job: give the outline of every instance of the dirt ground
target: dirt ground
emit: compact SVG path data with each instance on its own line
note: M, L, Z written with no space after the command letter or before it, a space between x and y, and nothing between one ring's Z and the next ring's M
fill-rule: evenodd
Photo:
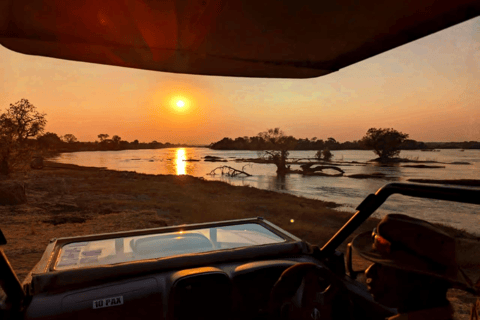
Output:
M247 187L237 187L221 182L215 182L189 176L149 175L92 168L46 162L46 166L42 169L15 175L13 179L24 182L28 203L14 206L0 206L0 226L8 242L4 247L5 252L21 281L38 261L51 238L157 227L199 222L205 222L261 216L284 229L313 244L322 245L353 215L335 210L337 204ZM462 239L462 264L469 276L475 281L480 278L480 240L461 231L449 228L448 232ZM461 291L451 289L448 296L454 306L456 319L469 319L470 309L477 297ZM355 233L372 230L379 220L371 218ZM365 268L369 263L354 256L355 269ZM345 243L339 249L345 251Z

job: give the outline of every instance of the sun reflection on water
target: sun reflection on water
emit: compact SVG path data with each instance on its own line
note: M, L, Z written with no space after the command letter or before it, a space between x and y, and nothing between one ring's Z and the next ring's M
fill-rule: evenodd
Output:
M178 148L176 152L176 158L175 163L176 161L176 174L179 175L185 175L186 173L186 167L187 163L184 160L186 159L185 150L184 148Z

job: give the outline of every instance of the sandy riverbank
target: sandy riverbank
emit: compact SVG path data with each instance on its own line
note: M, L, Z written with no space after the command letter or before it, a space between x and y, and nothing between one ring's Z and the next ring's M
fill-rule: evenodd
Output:
M0 206L1 227L8 241L4 249L21 281L40 258L50 238L147 228L188 223L213 221L261 216L309 242L320 245L324 243L351 217L350 213L336 211L337 204L247 187L237 187L221 182L207 181L189 176L151 175L115 171L46 162L44 169L13 176L17 180L24 181L28 203L16 206ZM469 294L452 290L450 297L455 305L458 319L468 319L468 310L474 298ZM471 238L465 241L467 256L473 256L474 248L479 242L462 232L450 229L448 231L457 236ZM463 261L474 281L479 277L480 263L471 257ZM357 232L372 230L379 220L369 219ZM359 269L369 264L359 259L354 262Z

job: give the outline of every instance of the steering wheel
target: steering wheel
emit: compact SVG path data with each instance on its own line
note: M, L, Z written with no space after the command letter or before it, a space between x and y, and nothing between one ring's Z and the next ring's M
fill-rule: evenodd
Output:
M352 313L351 302L348 298L347 291L344 285L337 276L332 273L327 269L310 262L308 263L298 263L288 268L283 272L271 291L269 305L269 313L272 319L313 320L352 319Z

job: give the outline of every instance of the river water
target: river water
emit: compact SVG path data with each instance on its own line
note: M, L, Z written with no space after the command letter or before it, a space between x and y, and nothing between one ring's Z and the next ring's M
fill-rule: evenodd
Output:
M437 152L401 151L401 157L416 160L437 161L443 164L428 164L445 166L445 168L413 168L397 166L393 167L384 167L360 164L341 166L347 176L337 177L305 176L298 174L291 174L284 177L278 177L275 172L276 168L274 164L263 164L236 162L235 159L244 158L258 158L257 151L224 151L205 148L169 148L167 149L110 151L63 153L54 160L58 162L84 166L105 167L109 169L151 174L166 174L179 175L186 174L211 180L220 180L235 185L247 186L292 194L309 198L335 202L342 205L339 210L355 212L355 208L368 194L373 193L384 185L390 182L385 179L356 179L345 177L352 174L368 174L380 172L405 182L408 178L427 179L480 179L480 150L441 150ZM374 215L380 217L388 213L405 213L419 218L452 226L480 235L480 206L443 201L413 198L399 195L395 195L390 197ZM350 150L332 151L335 160L365 162L375 157L371 151ZM227 177L219 174L212 176L207 174L223 164L251 173L252 177ZM291 151L289 159L312 158L316 151ZM202 158L208 155L222 157L229 162L205 162ZM454 162L468 162L468 165L452 164ZM201 161L190 162L185 159L201 159ZM292 170L299 167L292 165Z

